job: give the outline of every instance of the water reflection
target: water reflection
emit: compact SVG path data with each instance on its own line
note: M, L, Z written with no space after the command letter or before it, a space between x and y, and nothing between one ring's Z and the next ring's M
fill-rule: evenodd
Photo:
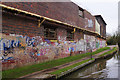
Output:
M118 74L118 66L120 66L119 59L120 61L120 51L113 56L109 57L106 59L98 60L95 62L77 71L65 77L66 78L118 78L119 77Z

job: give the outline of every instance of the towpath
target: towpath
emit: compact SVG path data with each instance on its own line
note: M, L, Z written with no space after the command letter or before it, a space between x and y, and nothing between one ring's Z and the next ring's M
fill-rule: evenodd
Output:
M67 67L74 64L82 61L88 59L90 59L91 57L89 56L90 57L85 57L79 60L74 61L67 63L66 63L62 65L58 66L48 69L46 69L41 71L35 72L31 74L26 75L19 78L48 78L53 76L55 76L48 73L50 73L57 70L61 69L65 67ZM109 51L114 47L116 46L109 46L111 49L103 51L94 55L91 56L93 57L91 58L98 58L98 56L104 53Z

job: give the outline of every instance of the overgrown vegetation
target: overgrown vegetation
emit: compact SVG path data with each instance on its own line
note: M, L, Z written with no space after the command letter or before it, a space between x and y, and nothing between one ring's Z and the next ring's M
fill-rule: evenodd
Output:
M116 45L117 41L117 37L115 35L110 37L107 39L107 44L110 45Z
M45 69L51 68L57 66L67 63L73 61L81 59L85 57L87 57L91 55L92 54L90 53L84 53L86 54L81 54L73 56L68 56L70 57L63 58L56 60L48 61L43 63L31 65L18 68L14 69L6 70L7 71L2 71L2 77L5 78L17 78L31 73ZM109 47L106 47L99 49L96 51L92 53L93 55L103 51L109 49Z
M111 35L110 34L107 38L107 44L110 45L116 45L116 44L120 45L120 33L118 33L118 30L113 36Z

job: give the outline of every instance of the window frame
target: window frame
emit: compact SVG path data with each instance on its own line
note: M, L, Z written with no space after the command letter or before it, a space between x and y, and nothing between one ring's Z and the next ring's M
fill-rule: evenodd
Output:
M77 8L79 8L78 15L83 18L84 18L84 9L83 9L79 7ZM81 11L82 15L80 13Z
M48 27L48 26L44 26L44 39L55 40L57 39L57 31L56 31L56 27L52 27L52 26L50 26ZM50 34L53 33L54 37ZM48 30L46 31L46 29ZM54 30L52 31L52 30ZM47 33L49 33L47 34ZM47 36L46 36L47 35Z
M72 30L67 30L67 41L74 41L74 33L72 33Z

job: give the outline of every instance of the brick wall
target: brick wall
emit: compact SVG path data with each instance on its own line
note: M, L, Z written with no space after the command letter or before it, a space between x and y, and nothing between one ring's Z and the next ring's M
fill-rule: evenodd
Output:
M45 28L41 27L38 27L38 22L34 20L30 19L26 17L19 16L8 13L3 13L2 16L2 30L3 28L2 32L8 34L17 34L21 35L36 36L43 36L44 35L43 30Z
M88 35L86 36L80 31L76 29L75 33L74 34L74 41L67 41L66 36L67 38L67 32L68 28L72 32L74 29L67 26L57 25L59 24L53 24L49 22L47 22L43 23L39 28L38 25L38 21L34 18L28 17L24 15L20 15L7 12L3 12L2 17L2 33L0 33L2 36L0 40L0 52L1 50L2 54L0 54L4 59L2 61L3 70L11 69L14 68L26 65L30 65L33 64L47 61L55 59L62 58L69 56L70 56L70 53L73 52L73 55L78 54L81 52L86 52L87 48L89 50L91 46L95 46L94 49L96 49L99 47L96 47L96 40L92 41L93 37L95 40L95 36ZM62 14L62 10L59 10L59 9L63 9L63 6L59 5L62 4L66 6L68 5L70 7L65 7L69 10L70 10L69 8L73 9L77 11L76 6L75 4L74 4L75 6L69 5L74 3L68 3L69 4L63 3L56 4L58 5L57 7L58 9L61 13L59 18L56 16L60 14L55 13L57 14L55 15L53 17L53 13L51 17L52 17L60 19L61 21L63 17L60 16L64 16L67 22L67 20L72 20L78 24L81 26L79 27L83 27L85 26L85 22L84 21L88 22L89 19L93 19L91 20L94 21L93 16L86 11L85 12L85 18L79 17L81 16L76 16L77 12L71 11L70 12L72 13L68 13L68 12L63 10L63 11L66 15ZM57 39L55 40L44 39L44 28L46 24L53 25L50 27L56 27L57 29ZM101 44L101 47L105 47L105 42L104 40ZM92 28L87 28L86 26L86 29L93 30L94 32L94 24ZM5 3L7 4L15 6L14 3ZM48 3L43 4L41 5L45 7L45 8L47 7L43 5L48 5ZM35 4L31 6L37 5L39 3L33 3ZM25 4L18 3L18 5L23 5ZM100 42L98 39L98 46L100 45L99 42ZM28 3L26 3L26 8L28 4L31 5ZM28 10L31 10L31 8L28 8ZM68 14L72 14L68 16L66 16ZM49 15L44 14L47 16ZM87 20L87 21L85 20L86 18ZM51 3L54 4L56 3ZM39 6L34 6L37 7ZM23 9L25 8L24 6Z
M89 14L89 12L85 10L84 13L85 18L84 16L85 20L85 28L88 30L95 31L95 19L91 14L90 12ZM91 19L92 23L90 21ZM91 25L91 27L88 26Z
M56 35L57 33L57 40L60 40L60 38L62 42L63 40L66 41L67 39L67 30L71 30L72 33L73 29L69 28L71 29L67 28L69 29L59 26L58 26L54 24L44 23L42 26L38 27L38 21L33 19L29 19L29 18L17 15L11 13L3 12L2 17L2 33L9 34L16 34L25 36L26 35L30 37L36 36L40 36L44 37L44 28L45 24L54 25L51 27L55 27L57 28L56 33L57 31ZM72 38L76 41L78 41L82 38L83 40L83 35L81 31L77 30L76 29L75 33L72 34L74 34L74 38Z
M78 6L72 2L47 2L49 3L45 2L18 2L20 3L14 2L5 2L7 3L3 3L3 4L16 8L30 12L38 14L42 16L48 17L54 19L67 23L73 25L78 26L84 28L85 28L86 25L88 25L88 23L87 21L87 24L85 23L86 19L84 19L87 18L87 20L88 21L88 19L92 19L92 20L94 24L94 19L91 14L87 11L85 9L84 13L85 18L83 18L79 16L78 12L79 10ZM94 26L93 24L93 28L86 28L88 29L94 31Z
M78 31L77 30L74 34L74 41L76 41L76 42L82 39L84 39L84 34L82 32Z

